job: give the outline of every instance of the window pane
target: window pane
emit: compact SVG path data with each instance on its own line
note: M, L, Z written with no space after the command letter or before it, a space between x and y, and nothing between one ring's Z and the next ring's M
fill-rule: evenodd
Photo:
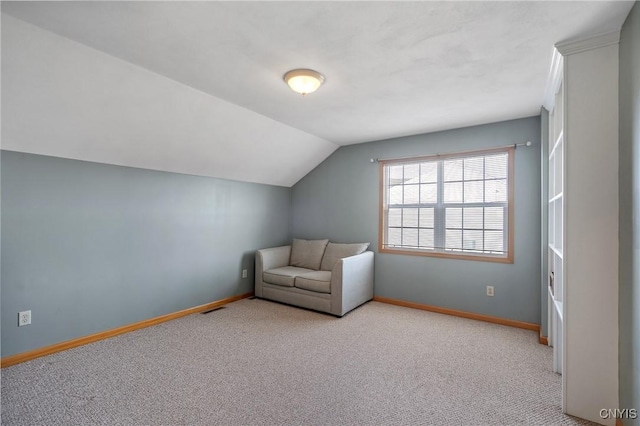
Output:
M455 249L460 250L462 247L462 230L454 230L446 229L445 234L445 249Z
M434 246L434 230L432 229L420 229L419 232L419 239L420 247L427 248L433 248Z
M461 181L463 176L463 162L462 158L457 160L449 160L443 161L444 173L444 182L453 181Z
M507 202L507 182L506 178L501 180L491 180L485 181L485 202Z
M476 208L463 208L463 225L465 229L483 229L483 207L478 207Z
M483 181L473 181L469 182L464 182L464 202L467 203L483 202Z
M426 163L422 163L420 166L420 183L433 183L437 182L437 162L430 162Z
M402 164L397 166L390 166L388 176L389 174L389 183L390 185L394 185L402 182L403 180L403 168Z
M484 212L485 216L485 229L502 230L504 226L504 208L500 207L487 207Z
M398 246L401 245L401 228L389 228L388 231L388 239L387 244L390 245L394 245Z
M403 209L397 208L390 208L388 212L388 226L401 226L402 215L401 210Z
M404 166L404 183L419 183L419 164L409 164Z
M401 210L403 210L402 225L404 227L418 227L418 210L420 209L414 208L405 208Z
M446 208L445 219L446 222L445 227L448 228L453 228L462 229L462 208Z
M482 180L484 175L483 171L484 165L483 157L476 157L474 158L470 158L464 159L464 180Z
M390 188L389 189L389 198L388 203L393 205L394 204L402 204L403 196L403 186L401 185L397 185Z
M404 188L404 198L403 203L406 204L418 204L419 202L419 185L405 185Z
M416 247L418 246L418 230L416 229L403 229L402 232L402 240L403 238L402 244L403 246Z
M420 187L420 203L437 203L437 184L421 184Z
M475 250L482 251L483 247L483 231L479 230L475 231L463 230L463 248L466 250Z
M508 158L507 154L499 154L485 157L485 179L503 178L507 179Z
M420 208L419 211L419 223L421 228L434 228L434 208Z
M504 250L504 235L502 231L484 231L484 251L503 252Z
M458 203L462 202L462 182L456 182L454 183L444 183L444 203Z

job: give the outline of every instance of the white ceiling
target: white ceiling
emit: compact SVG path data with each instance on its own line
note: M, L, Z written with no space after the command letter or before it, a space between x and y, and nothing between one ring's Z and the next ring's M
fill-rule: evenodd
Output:
M108 54L328 142L343 145L538 115L540 110L554 43L619 29L634 2L481 2L357 2L2 2L2 12ZM326 75L326 83L316 92L303 98L287 88L281 77L287 70L300 67L316 69ZM232 138L220 144L234 144Z

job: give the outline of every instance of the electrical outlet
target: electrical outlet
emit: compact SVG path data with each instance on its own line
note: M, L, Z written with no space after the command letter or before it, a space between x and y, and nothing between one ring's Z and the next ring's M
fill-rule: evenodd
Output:
M247 270L248 269L243 269L242 272L242 276L243 280L245 277L246 279L248 275Z
M486 295L489 296L493 297L494 295L494 287L492 286L487 286L486 289Z
M26 310L28 311L23 311L18 313L18 326L23 326L31 324L31 310Z

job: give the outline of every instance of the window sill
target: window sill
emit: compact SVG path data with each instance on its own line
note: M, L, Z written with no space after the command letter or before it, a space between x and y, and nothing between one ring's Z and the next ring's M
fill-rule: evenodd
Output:
M506 257L489 256L466 254L457 254L445 252L433 252L422 250L393 249L378 247L378 253L418 256L432 257L462 260L480 261L487 262L513 264L514 262L513 257L513 253L511 253Z

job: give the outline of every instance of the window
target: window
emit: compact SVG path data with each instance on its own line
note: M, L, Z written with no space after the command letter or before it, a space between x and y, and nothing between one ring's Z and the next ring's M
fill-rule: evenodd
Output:
M380 214L380 252L443 257L513 263L513 167L514 147L481 151L396 160L380 160L381 193Z

